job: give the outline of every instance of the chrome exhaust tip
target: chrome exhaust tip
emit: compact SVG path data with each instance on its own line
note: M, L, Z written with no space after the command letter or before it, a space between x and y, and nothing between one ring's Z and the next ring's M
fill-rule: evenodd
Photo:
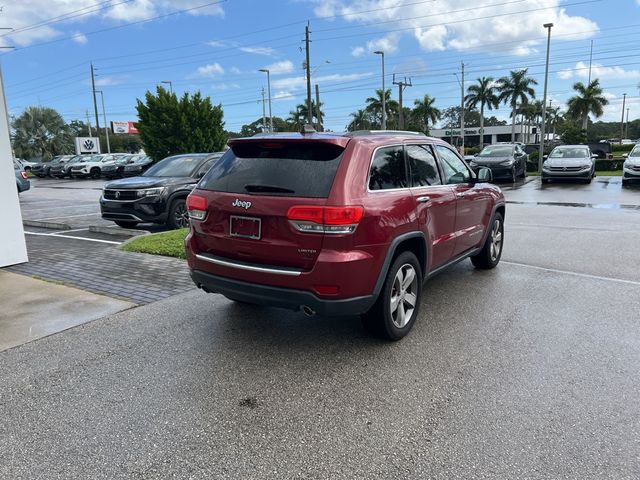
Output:
M304 313L306 315L310 317L315 315L316 312L311 307L304 305L306 306L302 306L302 310Z

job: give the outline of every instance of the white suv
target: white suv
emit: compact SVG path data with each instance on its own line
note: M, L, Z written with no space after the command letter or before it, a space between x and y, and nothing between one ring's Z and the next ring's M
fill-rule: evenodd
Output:
M71 177L80 178L92 177L93 178L100 178L103 168L108 165L115 165L115 162L119 155L107 154L101 155L94 155L85 160L84 160L72 165L69 172Z

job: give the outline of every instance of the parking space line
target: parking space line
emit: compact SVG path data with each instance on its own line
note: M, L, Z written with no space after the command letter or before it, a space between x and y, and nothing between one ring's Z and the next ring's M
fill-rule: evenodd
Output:
M35 219L35 221L44 221L58 219L69 218L80 217L96 215L100 215L100 212L96 212L92 213L83 214L69 215L64 215L60 216L43 218L39 219Z
M501 263L544 271L554 273L565 274L585 278L604 281L608 281L620 283L628 284L636 286L640 286L640 282L631 280L620 279L611 277L607 277L589 274L557 269L537 266L533 265L516 262L507 261L503 260Z
M57 238L67 238L87 241L101 243L116 245L122 244L122 242L118 242L98 239L94 239L82 237L73 236L65 235L59 235L48 233L41 233L31 232L25 231L24 233L29 235L42 236L54 236Z

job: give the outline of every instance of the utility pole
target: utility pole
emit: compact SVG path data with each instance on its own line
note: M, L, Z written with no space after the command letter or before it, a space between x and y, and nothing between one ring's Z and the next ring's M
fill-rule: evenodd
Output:
M265 91L263 86L261 90L262 100L262 130L263 134L267 129L266 122L266 113L265 108L266 110L265 101Z
M88 110L86 110L87 126L88 124L89 136L91 137L93 136L92 131L91 123L89 114Z
M320 101L319 86L316 82L315 86L316 104L317 131L322 133L323 129L323 123L321 114Z
M107 146L107 150L109 154L111 153L110 146L109 131L107 123L105 106L104 99L104 94L102 90L96 90L96 93L100 93L102 102L103 116L105 132Z
M384 55L385 57L384 51L380 50L373 52L373 54L381 55L382 73L382 112L381 129L386 131L386 100L385 77L385 66Z
M464 102L464 80L465 82L464 73L464 64L465 63L461 62L461 155L464 156L465 152L464 147L465 149L465 130L464 132L465 124L464 119L465 115Z
M544 152L545 129L546 115L547 90L548 82L549 61L550 49L551 27L552 29L554 23L547 23L542 26L548 30L548 33L546 55L546 62L545 73L544 88L542 110L541 132L538 156L538 173L542 176L542 168Z
M312 105L311 80L310 64L309 33L309 24L305 28L305 35L306 57L306 72L307 94L307 124L312 125L312 120L313 116Z
M412 85L411 79L404 78L403 80L396 82L395 77L395 73L393 76L393 85L397 85L399 88L399 114L398 129L403 131L404 127L404 123L403 102L403 92L405 88Z
M269 113L269 119L270 127L269 129L270 133L273 133L273 127L272 106L271 90L270 81L270 70L268 69L259 69L260 72L263 72L267 74L268 90Z
M625 134L625 138L629 138L628 135L629 117L629 112L630 108L628 107L627 107L626 111L626 115Z
M90 66L91 79L92 85L93 99L95 116L96 124L96 129L99 133L99 119L97 103L95 84L95 80L94 69L92 62L91 61Z
M620 142L618 143L622 144L623 135L624 131L624 117L626 101L626 93L623 93L623 101L622 112L621 127Z

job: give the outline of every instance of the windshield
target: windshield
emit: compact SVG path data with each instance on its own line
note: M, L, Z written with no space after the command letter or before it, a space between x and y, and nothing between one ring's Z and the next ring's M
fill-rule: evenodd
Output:
M479 155L481 157L503 157L512 155L513 147L511 146L488 146L481 151Z
M630 151L629 157L640 157L640 146L635 146L631 152Z
M561 148L556 148L550 153L550 158L588 158L589 156L587 148L573 147L559 147Z
M144 174L144 176L156 177L191 177L206 155L204 154L196 154L194 155L183 155L168 157L162 160L147 170Z

